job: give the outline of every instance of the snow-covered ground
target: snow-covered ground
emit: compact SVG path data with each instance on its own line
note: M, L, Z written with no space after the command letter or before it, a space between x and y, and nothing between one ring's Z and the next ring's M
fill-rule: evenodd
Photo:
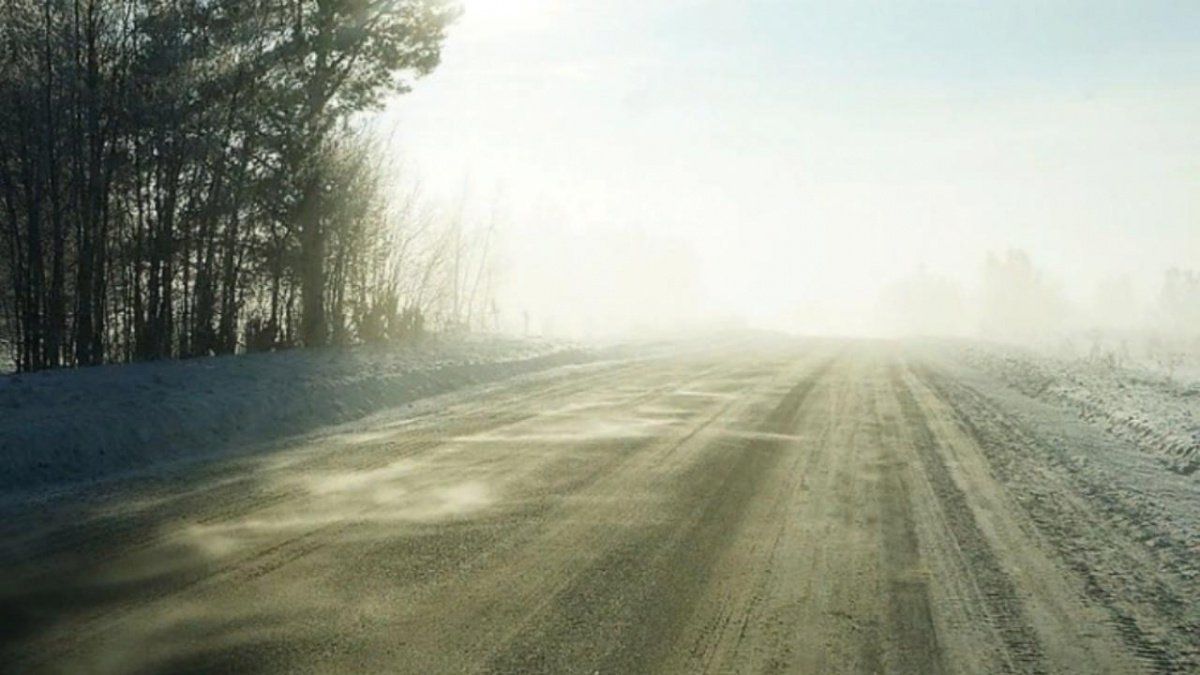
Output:
M1200 378L1177 374L1173 378L1148 367L1120 367L1106 362L1050 356L1023 349L994 345L962 347L962 354L966 361L998 378L1026 395L1073 409L1083 419L1099 424L1115 435L1130 442L1143 451L1157 456L1170 470L1189 475L1200 468Z
M94 480L164 462L211 455L353 419L431 395L593 357L587 350L555 342L478 337L433 341L418 347L365 346L105 366L83 369L0 376L0 493Z

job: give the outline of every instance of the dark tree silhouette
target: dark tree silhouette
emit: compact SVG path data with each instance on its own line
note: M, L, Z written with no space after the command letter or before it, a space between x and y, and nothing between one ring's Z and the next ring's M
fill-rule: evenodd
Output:
M437 67L442 41L458 9L441 0L7 0L0 7L0 341L7 343L19 371L128 360L229 353L252 346L272 348L358 339L354 314L388 296L397 316L410 302L383 270L384 243L393 239L397 214L381 207L369 146L357 140L363 114Z

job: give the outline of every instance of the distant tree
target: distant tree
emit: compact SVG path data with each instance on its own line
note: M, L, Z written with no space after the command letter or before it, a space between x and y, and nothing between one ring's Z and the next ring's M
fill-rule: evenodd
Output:
M981 305L981 332L988 337L1023 340L1048 336L1056 333L1062 323L1066 305L1058 290L1033 263L1029 255L1024 250L1014 249L1002 255L988 254L983 271Z
M930 335L944 336L961 334L965 326L962 293L958 285L952 280L929 272L922 268L884 288L881 294L881 316L891 330L905 336Z
M1160 310L1167 328L1171 332L1181 335L1187 334L1192 335L1200 333L1200 273L1192 270L1174 268L1167 271L1164 277L1159 299Z

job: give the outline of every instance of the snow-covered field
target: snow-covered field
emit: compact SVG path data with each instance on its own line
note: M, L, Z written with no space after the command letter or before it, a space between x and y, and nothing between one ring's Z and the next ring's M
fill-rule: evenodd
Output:
M1034 398L1068 407L1084 419L1102 426L1110 432L1159 458L1169 469L1187 475L1200 468L1200 379L1188 375L1171 377L1147 367L1122 367L1096 361L1049 356L1022 349L992 345L980 346L963 347L963 355L966 361L1000 379L1010 386Z
M0 493L98 479L168 461L208 456L244 446L359 418L376 411L454 389L590 358L589 351L561 343L495 338L464 338L429 342L419 347L363 346L133 364L0 376Z

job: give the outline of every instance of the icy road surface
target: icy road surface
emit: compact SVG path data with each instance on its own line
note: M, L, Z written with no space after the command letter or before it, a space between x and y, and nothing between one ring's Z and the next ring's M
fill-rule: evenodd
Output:
M551 370L370 418L267 453L216 462L107 489L7 506L0 534L0 665L11 672L793 672L814 673L1195 672L1200 665L1197 478L1168 471L1154 458L1063 411L1028 398L934 351L871 343L757 341Z

